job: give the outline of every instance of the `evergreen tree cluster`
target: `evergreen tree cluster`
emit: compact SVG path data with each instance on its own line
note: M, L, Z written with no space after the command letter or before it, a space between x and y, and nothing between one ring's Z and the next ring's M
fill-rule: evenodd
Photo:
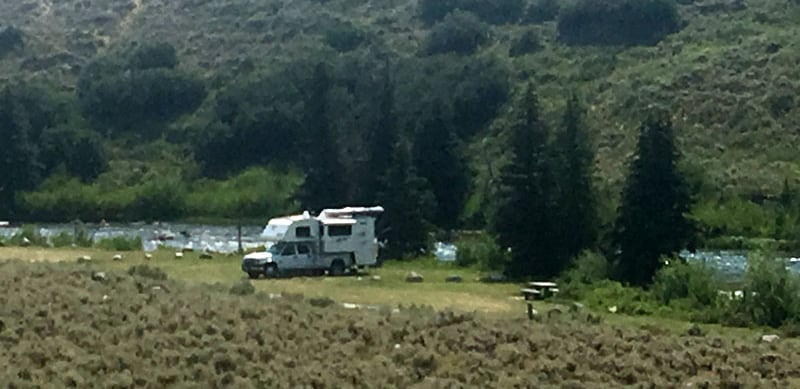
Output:
M542 120L534 87L529 85L516 107L515 120L509 125L507 147L511 158L501 172L500 187L496 196L497 208L491 222L491 229L500 247L510 250L510 262L506 270L511 277L557 277L582 250L598 247L599 224L596 195L592 185L593 152L581 106L576 96L569 97L557 134L551 134L548 124ZM672 125L665 113L655 113L641 124L636 156L631 163L612 237L613 275L616 279L638 286L649 286L661 265L662 256L674 255L680 250L692 247L696 231L688 216L692 198L689 185L678 168L679 154L675 143Z
M501 247L511 250L511 261L507 272L513 277L537 276L554 277L567 267L570 260L582 250L590 247L594 244L597 233L597 220L595 202L591 181L591 169L593 165L593 154L577 98L573 97L569 99L559 131L553 141L548 125L540 116L538 98L532 85L528 85L527 89L517 108L515 120L509 127L508 147L510 160L501 173L497 210L493 217L492 228Z

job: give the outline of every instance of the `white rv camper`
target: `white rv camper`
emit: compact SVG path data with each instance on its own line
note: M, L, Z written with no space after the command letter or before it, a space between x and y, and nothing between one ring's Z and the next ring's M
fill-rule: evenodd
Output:
M293 274L320 274L341 275L349 270L377 265L379 245L375 233L375 220L384 211L382 207L352 207L324 210L314 218L307 211L302 214L270 219L261 236L266 241L267 251L248 254L243 258L242 269L252 278L257 278L262 274L268 277Z

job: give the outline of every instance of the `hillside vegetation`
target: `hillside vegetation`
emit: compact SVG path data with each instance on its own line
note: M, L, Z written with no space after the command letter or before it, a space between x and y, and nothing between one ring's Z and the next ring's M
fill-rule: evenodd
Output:
M310 204L298 188L314 159L332 161L325 176L337 176L339 199L353 204L390 200L378 188L398 138L408 139L414 171L407 179L424 178L434 198L424 209L437 227L483 227L491 210L490 193L498 171L507 160L507 128L514 119L514 104L528 83L535 86L545 122L558 122L570 93L577 93L586 109L585 120L594 147L592 175L601 196L601 217L612 220L641 121L653 106L671 113L683 166L700 197L693 213L710 235L739 235L785 239L793 235L793 220L774 220L782 211L769 200L797 186L800 159L793 152L800 144L794 126L800 113L794 97L800 54L795 39L800 8L790 0L610 0L606 1L372 0L196 0L30 1L0 3L0 65L10 101L26 102L10 116L35 147L14 149L21 155L51 155L9 164L34 172L0 187L0 197L18 205L2 212L31 220L180 218L188 216L253 217L252 212L287 212ZM261 209L241 204L236 185L221 183L253 168L261 170L281 193L271 193ZM454 154L433 158L430 151L444 147ZM741 226L743 214L754 223ZM628 21L619 29L618 17Z
M785 177L796 178L798 158L792 152L798 145L793 125L798 115L793 94L797 77L796 17L800 11L791 1L683 0L680 11L685 27L652 47L568 47L558 42L556 25L552 22L534 23L532 12L511 24L499 17L488 16L487 39L476 51L478 56L498 58L510 71L510 80L534 79L545 95L553 98L548 110L556 110L562 88L579 88L591 105L590 115L599 148L597 160L600 175L618 181L626 155L631 151L636 114L652 103L671 108L680 124L682 144L691 161L704 167L714 181L725 188L776 193ZM412 57L424 46L431 30L415 1L332 0L328 1L164 0L63 1L32 0L0 4L0 22L21 30L26 48L5 55L0 65L6 78L55 80L62 88L74 87L79 71L97 54L136 43L165 42L176 47L184 67L198 71L214 85L221 85L247 70L266 69L299 57L336 55L329 41L352 41L332 45L382 46L399 56ZM535 53L511 57L508 49L532 29L540 36L541 48ZM539 4L519 1L522 10Z

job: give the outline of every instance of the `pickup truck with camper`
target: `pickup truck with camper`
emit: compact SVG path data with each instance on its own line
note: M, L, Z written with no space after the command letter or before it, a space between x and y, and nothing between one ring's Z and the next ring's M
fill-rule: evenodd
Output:
M313 216L307 211L300 215L284 216L270 219L260 236L265 240L266 250L245 255L240 268L253 280L263 275L267 278L295 275L324 275L339 276L358 268L373 267L378 264L379 243L375 235L375 221L384 210L379 206L373 207L349 207L338 209L325 209L317 216Z

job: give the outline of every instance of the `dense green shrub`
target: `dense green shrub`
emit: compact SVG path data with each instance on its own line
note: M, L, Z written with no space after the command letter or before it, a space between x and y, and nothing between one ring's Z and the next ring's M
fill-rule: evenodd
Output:
M251 168L225 181L203 180L194 184L186 199L187 213L191 215L198 215L225 218L259 218L296 211L298 207L292 196L303 179L295 172L283 173L263 168Z
M457 249L456 256L456 264L463 267L476 266L486 270L499 271L504 269L509 260L508 255L499 247L491 236L487 234L481 234L479 235L462 237L456 244Z
M525 9L525 0L421 0L419 3L419 14L421 19L426 23L430 25L445 18L449 14L457 10L460 10L472 13L486 22L494 24L502 24L513 23L519 20Z
M186 211L186 186L180 179L167 177L161 178L154 177L136 188L136 193L134 201L129 206L128 214L132 217L135 215L137 219L152 220L174 220L185 215Z
M557 0L536 0L529 5L525 12L524 21L531 23L540 23L553 20L557 17L561 7Z
M40 160L46 177L60 170L78 178L83 182L88 182L94 179L108 168L108 157L100 136L95 132L84 130L79 130L68 127L46 128L42 133L39 143L40 151Z
M173 120L184 114L195 111L205 98L207 91L204 83L197 75L174 68L177 61L173 50L170 46L154 45L140 47L128 56L111 54L96 59L82 69L77 84L77 95L80 109L83 115L105 130L113 129L143 132L145 128Z
M472 14L458 10L450 14L432 28L425 46L425 53L430 54L436 54L452 52L462 54L472 54L486 40L488 32L488 27L476 17Z
M543 47L539 33L535 29L530 29L525 31L522 35L514 39L509 49L509 55L513 57L534 53L542 49Z
M687 300L691 309L713 309L718 305L719 291L719 286L714 276L713 269L699 263L687 263L676 258L660 269L656 274L652 288L653 296L662 303L668 305L676 300Z
M174 47L168 43L156 42L141 45L137 47L130 53L128 61L131 67L142 70L146 69L163 68L171 69L176 67L178 63L177 53Z
M559 40L565 43L573 45L651 45L657 43L665 36L676 31L681 27L676 5L673 0L580 0L575 3L562 9L558 21L558 32Z
M340 52L348 52L356 49L365 41L366 37L365 33L358 28L351 22L338 22L328 28L324 35L325 42L330 46Z
M20 197L22 206L31 220L58 222L66 222L74 220L173 220L186 216L223 218L260 217L297 210L292 195L302 179L297 172L281 172L260 168L252 168L226 181L200 180L189 186L177 177L159 176L143 177L144 181L136 180L113 187L106 187L103 182L83 184L76 179L62 176L55 176L46 181L38 191L23 193Z
M592 284L591 288L585 292L582 301L588 306L603 311L610 311L616 313L635 315L650 315L658 312L658 305L649 293L639 288L633 287L626 287L618 282L607 280Z
M734 301L730 308L729 317L741 317L756 325L765 325L777 328L784 324L800 319L800 277L788 270L786 261L757 254L748 257L748 264L742 298Z
M574 260L572 265L560 276L559 283L562 297L581 299L586 292L592 288L592 285L599 283L609 278L609 264L607 259L602 255L598 253L590 251L584 251Z

